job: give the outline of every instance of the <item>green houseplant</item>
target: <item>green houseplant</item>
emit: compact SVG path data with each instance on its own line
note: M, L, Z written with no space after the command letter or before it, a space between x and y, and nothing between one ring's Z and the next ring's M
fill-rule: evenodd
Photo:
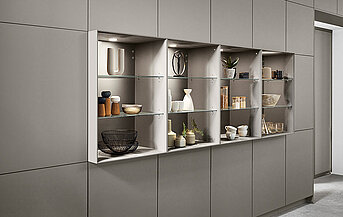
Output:
M233 62L231 56L230 56L227 58L223 57L222 60L222 65L225 71L224 72L224 77L233 79L236 75L236 67L240 59L237 57Z

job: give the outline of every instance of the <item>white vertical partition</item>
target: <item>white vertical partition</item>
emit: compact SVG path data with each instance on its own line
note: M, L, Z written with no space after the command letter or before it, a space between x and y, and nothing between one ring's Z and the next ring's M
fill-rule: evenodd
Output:
M332 36L333 34L332 45L333 45L332 52L333 55L332 60L333 60L332 65L332 173L336 174L343 175L343 132L342 134L343 126L343 95L342 97L343 89L343 60L343 28L338 30L334 30Z

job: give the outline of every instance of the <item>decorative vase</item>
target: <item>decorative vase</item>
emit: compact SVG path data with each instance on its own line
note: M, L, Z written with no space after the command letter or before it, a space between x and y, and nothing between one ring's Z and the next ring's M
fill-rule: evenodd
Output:
M184 104L183 106L183 110L186 111L194 111L194 106L192 98L190 94L192 91L192 89L184 89L185 95L183 99Z
M231 68L233 69L226 68L225 71L226 74L225 75L226 78L230 78L231 79L235 78L236 74L236 68Z
M181 135L177 137L175 141L175 147L181 148L186 146L186 142L185 138Z
M186 141L187 145L194 145L195 143L195 134L191 131L187 131L186 136Z
M172 120L168 119L168 147L174 147L174 142L176 138L176 133L172 131L172 128L171 121Z
M112 48L108 48L107 51L107 71L109 75L121 75L124 73L125 63L124 61L125 57L125 50L123 49L117 48L119 49Z
M171 112L172 106L172 96L171 91L172 90L168 89L168 112Z

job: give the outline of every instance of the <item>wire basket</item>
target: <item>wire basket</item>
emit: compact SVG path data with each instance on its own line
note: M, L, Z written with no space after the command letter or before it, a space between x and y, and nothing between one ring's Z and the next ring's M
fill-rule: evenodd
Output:
M104 131L101 133L103 141L103 143L99 143L98 148L105 153L110 154L117 154L115 155L130 153L134 151L138 148L138 142L136 141L137 135L137 131L135 130L111 130L107 131Z

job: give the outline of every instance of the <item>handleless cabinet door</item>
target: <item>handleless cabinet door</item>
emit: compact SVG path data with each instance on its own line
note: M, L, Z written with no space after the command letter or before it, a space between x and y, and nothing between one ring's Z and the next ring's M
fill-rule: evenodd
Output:
M113 163L96 165L90 163L89 172L89 217L108 217L112 216L125 217L156 217L157 209L157 158L155 155L154 157L144 158Z
M226 145L214 147L212 151L212 168L211 191L211 217L247 217L252 215L251 210L252 212L252 142L245 142L231 145Z
M338 0L338 13L339 15L343 15L343 0Z
M315 6L314 5L314 0L287 0L290 1L295 2L301 4L311 7Z
M313 93L314 91L313 84L314 80L313 73L313 57L305 56L295 55L295 108L295 130L310 129L314 127L314 97Z
M20 216L31 217L45 216L52 217L59 217L63 216L70 217L87 217L87 166L85 162L80 164L76 164L64 166L43 169L0 175L0 216L7 217L16 217Z
M149 36L157 36L157 0L89 0L89 30L95 30L138 35Z
M297 53L295 54L313 55L314 35L314 12L313 8L308 7L301 5L289 2L287 2L287 51L290 52Z
M258 48L277 51L285 51L285 30L286 20L285 16L286 12L286 4L284 0L253 0L253 44L254 48Z
M190 217L206 217L210 216L210 152L208 148L201 149L183 152L161 155L159 161L159 172L158 195L158 216L165 217L185 216Z
M328 12L332 14L336 14L337 12L337 1L339 0L314 0L314 5L316 10L317 9L327 12Z
M31 0L27 1L17 0L1 0L0 7L0 21L16 23L27 24L40 25L44 26L64 28L82 30L87 30L87 0L69 0L65 1L47 0Z
M248 47L252 47L252 0L211 0L211 18L211 42L214 43L226 45Z
M268 212L272 211L281 207L285 205L285 136L259 140L253 142L253 210L254 216L258 216Z
M201 42L210 42L210 0L159 0L159 36L165 38L185 40Z
M308 197L313 195L314 161L313 154L314 156L313 130L307 130L305 131L300 131L286 137L286 204L290 204L297 201Z
M0 173L85 161L87 160L87 33L83 32L7 24L0 24L0 114L2 114L0 125L1 150L0 155Z

